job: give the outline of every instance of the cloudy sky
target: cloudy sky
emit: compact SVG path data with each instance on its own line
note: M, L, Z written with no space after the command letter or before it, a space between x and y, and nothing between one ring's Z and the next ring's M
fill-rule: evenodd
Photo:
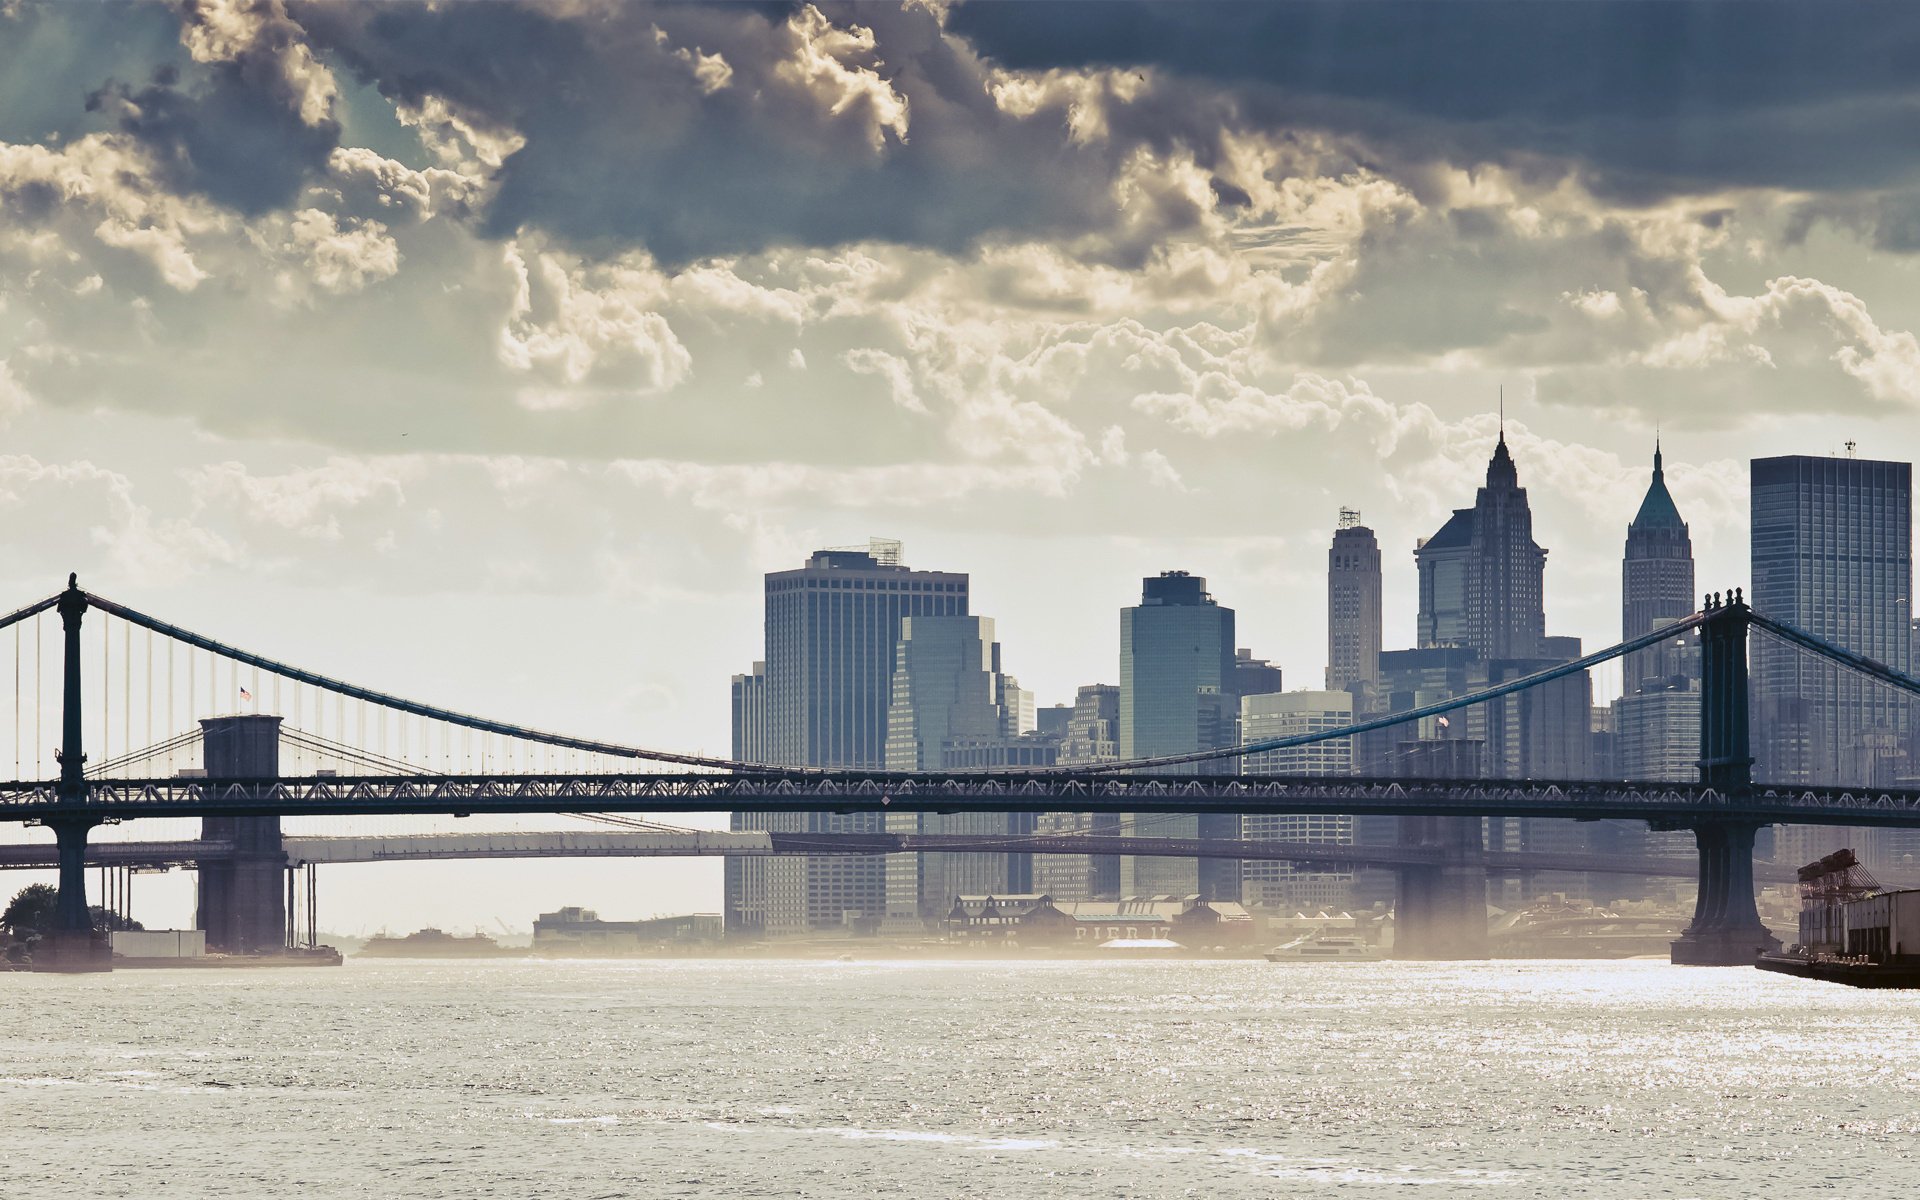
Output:
M423 699L585 734L686 749L726 746L726 678L760 656L760 578L820 546L901 537L911 565L971 572L977 612L997 618L1009 668L1047 704L1117 672L1117 613L1159 569L1195 571L1240 615L1243 642L1313 687L1324 669L1323 554L1338 508L1359 507L1385 550L1389 647L1412 636L1412 543L1470 500L1495 436L1497 392L1548 561L1549 631L1616 641L1619 543L1644 485L1656 427L1708 588L1745 581L1746 459L1793 451L1911 458L1919 387L1920 14L1904 6L1727 4L612 4L0 3L0 506L12 531L0 585L26 603L77 571L90 589L268 654ZM533 866L344 870L327 914L338 925L468 920L479 887L513 924L564 901L622 914L717 904L717 868Z

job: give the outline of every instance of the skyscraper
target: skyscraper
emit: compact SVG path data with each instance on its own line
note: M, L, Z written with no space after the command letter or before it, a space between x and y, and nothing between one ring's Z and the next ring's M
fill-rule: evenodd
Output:
M1250 696L1242 700L1241 744L1336 729L1353 723L1355 699L1350 691L1330 689ZM1242 863L1244 904L1338 910L1351 904L1352 872L1304 868L1284 861L1252 860ZM1242 769L1249 774L1327 777L1352 774L1354 739L1342 737L1293 748L1258 752L1245 756ZM1243 836L1249 839L1354 844L1355 823L1352 816L1319 814L1263 814L1243 817Z
M1911 464L1844 457L1785 456L1751 462L1751 603L1757 611L1875 660L1896 665L1910 663L1913 637ZM1755 730L1756 776L1772 783L1876 784L1883 734L1907 735L1909 705L1897 695L1767 638L1755 638L1752 675L1761 727Z
M723 922L727 936L761 936L765 934L769 858L762 856L727 856L723 861ZM750 673L733 675L731 682L730 709L731 721L731 758L739 762L766 763L766 679L764 662L754 662ZM738 813L733 815L729 826L736 831L758 831L768 829L769 813Z
M738 762L767 763L766 728L766 675L764 662L754 662L750 673L733 675L731 682L730 708L731 712L731 758Z
M1534 540L1529 500L1502 431L1472 508L1455 510L1437 533L1419 543L1415 551L1420 584L1417 637L1424 652L1454 647L1472 656L1463 666L1464 681L1446 680L1451 695L1524 676L1579 656L1579 640L1545 635L1544 574L1547 552ZM1467 710L1450 723L1449 737L1482 741L1480 767L1489 777L1582 778L1589 773L1592 746L1590 677L1583 673ZM1486 845L1495 849L1580 848L1585 835L1571 822L1504 819L1486 823Z
M887 721L902 618L917 615L966 615L969 603L968 577L961 573L914 571L902 564L899 543L876 540L865 549L828 549L815 552L804 567L765 576L765 758L774 765L883 769L886 765ZM756 895L745 891L727 896L728 913L764 913L763 932L778 936L839 927L848 922L877 926L886 906L884 862L861 856L793 857L769 860ZM884 829L880 815L822 813L735 816L734 827L812 832L875 833ZM729 873L744 889L750 885L749 873Z
M1379 660L1382 642L1382 599L1380 550L1373 531L1360 523L1361 515L1357 510L1342 508L1329 552L1327 612L1328 644L1327 689L1352 693L1359 711L1370 711L1377 694L1380 678Z
M1700 653L1697 639L1689 633L1627 656L1623 662L1623 696L1615 703L1616 769L1625 779L1688 782L1698 779L1700 679ZM1665 485L1661 451L1656 443L1652 481L1626 537L1622 568L1622 638L1631 639L1694 612L1698 604L1689 531ZM1661 852L1686 850L1679 840L1661 835Z
M1002 671L993 620L977 616L917 615L903 618L896 653L889 717L886 766L889 771L940 771L978 765L1005 766L1024 740L1017 729L1020 705L1031 701ZM888 928L907 934L945 916L957 894L1011 894L1032 889L1032 855L1018 853L912 854L887 855L885 870ZM938 813L890 812L883 823L889 833L960 833L1020 837L1035 831L1032 813Z
M1661 449L1656 442L1651 483L1627 534L1622 565L1622 639L1640 637L1660 624L1692 614L1698 606L1691 541L1687 524L1683 521L1665 483ZM1628 695L1636 693L1644 682L1673 674L1669 647L1652 647L1627 656L1623 661L1623 692Z
M1232 689L1235 655L1234 611L1216 603L1206 590L1205 579L1174 570L1143 581L1141 604L1121 611L1119 722L1120 759L1169 755L1236 745L1237 701ZM1237 867L1232 861L1128 857L1122 859L1120 888L1124 895L1199 894L1208 899L1236 900L1238 896ZM1132 817L1139 833L1157 836L1237 837L1238 817L1136 814ZM1189 774L1225 769L1220 761L1166 767L1166 773Z
M1442 529L1415 548L1420 581L1419 637L1421 646L1466 645L1486 660L1536 658L1545 632L1543 580L1547 552L1533 541L1530 508L1526 491L1517 484L1517 468L1501 434L1473 508L1456 510Z
M1753 460L1750 469L1752 604L1755 610L1869 658L1896 665L1911 662L1913 630L1911 464L1844 457L1788 456ZM1756 778L1769 782L1853 785L1889 784L1908 771L1900 746L1910 740L1911 705L1901 696L1767 637L1755 637L1751 649ZM1871 868L1881 868L1880 839L1839 830L1787 827L1776 832L1776 859L1797 865L1842 845L1853 844Z
M1109 684L1092 684L1079 687L1058 753L1059 765L1088 765L1118 760L1119 687ZM1121 875L1118 855L1050 854L1034 856L1035 888L1059 900L1118 899ZM1113 813L1045 813L1037 815L1036 830L1041 833L1092 833L1118 835L1122 819Z

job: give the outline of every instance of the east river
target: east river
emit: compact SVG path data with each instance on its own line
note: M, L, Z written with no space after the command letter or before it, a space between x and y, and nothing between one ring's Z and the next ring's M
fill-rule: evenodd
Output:
M1408 1194L1614 1197L1875 1196L1911 1193L1920 1143L1920 993L1864 992L1739 969L1684 969L1653 963L1370 964L654 961L437 963L352 960L339 969L238 972L140 971L93 977L0 975L0 1195L27 1197L1184 1197Z

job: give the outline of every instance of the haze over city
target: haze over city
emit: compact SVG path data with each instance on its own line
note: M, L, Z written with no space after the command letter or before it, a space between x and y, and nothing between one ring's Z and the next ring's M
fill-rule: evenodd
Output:
M1920 626L1913 583L1913 471L1920 390L1920 9L1894 3L1068 0L0 0L0 765L1 972L8 1195L794 1196L1182 1197L1503 1189L1514 1195L1892 1194L1912 1177L1920 973Z
M1044 705L1115 673L1116 614L1158 570L1192 570L1240 613L1242 641L1304 686L1324 670L1322 554L1339 507L1357 507L1381 536L1389 646L1412 640L1412 544L1472 496L1507 396L1507 432L1548 550L1547 606L1557 630L1595 639L1613 630L1619 547L1659 428L1704 583L1745 578L1745 459L1808 450L1899 457L1920 361L1909 245L1912 174L1879 140L1912 89L1892 52L1790 8L1557 6L1516 29L1509 8L1188 9L914 5L747 7L10 6L0 17L0 324L10 453L0 465L16 531L0 582L30 597L77 569L86 585L264 652L473 711L656 746L722 748L727 679L760 653L759 577L824 546L901 537L912 566L972 573L975 611L995 617L1010 668ZM450 918L432 874L534 907L540 867L429 868L393 889L396 919ZM668 906L625 868L566 868L606 908ZM1741 56L1679 60L1724 38ZM1874 7L1873 21L1904 31L1911 14ZM1226 40L1262 53L1199 53Z

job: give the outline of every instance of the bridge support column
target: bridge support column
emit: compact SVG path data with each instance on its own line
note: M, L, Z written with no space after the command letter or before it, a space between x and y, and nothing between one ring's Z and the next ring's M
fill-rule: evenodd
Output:
M202 838L234 845L232 857L201 862L199 873L199 917L209 948L228 954L277 953L287 946L288 907L281 879L287 867L279 816L203 817ZM204 764L208 777L234 779L277 779L280 716L246 715L202 720Z
M1752 860L1755 837L1761 823L1734 819L1702 822L1694 827L1699 858L1699 890L1693 922L1671 946L1671 961L1677 964L1714 966L1751 966L1760 952L1779 949L1781 942L1761 923L1755 902ZM1752 794L1747 649L1750 612L1737 589L1723 600L1717 593L1704 601L1709 618L1701 627L1702 665L1700 782L1720 793L1731 811L1749 802Z
M85 860L88 832L101 821L85 810L90 793L84 774L80 632L88 601L72 575L56 606L65 627L62 746L57 756L62 771L56 790L56 807L66 811L43 822L56 834L59 860L55 929L34 949L33 968L67 973L111 970L110 940L94 931L85 889Z
M59 853L58 891L55 928L44 936L33 952L33 966L36 971L77 972L107 971L111 969L110 941L104 931L95 931L85 890L85 859L89 832L100 822L92 817L52 818L45 823L55 834Z

